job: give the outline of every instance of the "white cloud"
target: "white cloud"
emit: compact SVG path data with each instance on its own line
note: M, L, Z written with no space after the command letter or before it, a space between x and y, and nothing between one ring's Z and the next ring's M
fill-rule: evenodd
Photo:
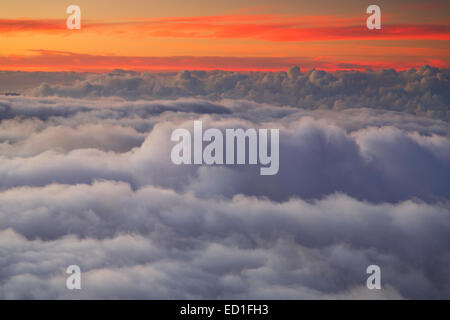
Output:
M0 278L0 298L230 298L448 298L450 294L449 261L450 223L450 134L447 122L396 112L370 109L324 110L307 110L229 99L214 102L194 99L146 101L115 98L86 99L41 97L0 97ZM261 177L257 169L247 166L175 166L170 159L170 133L176 128L192 129L193 120L201 119L205 127L229 128L240 127L280 128L280 172L275 177ZM364 288L368 264L381 265L384 290L371 294ZM83 272L83 290L76 292L65 289L65 267L79 263ZM338 85L330 74L310 73L307 80L324 87ZM216 72L217 86L229 87L228 73ZM190 81L191 77L204 77L208 74L179 74L175 81ZM435 76L437 71L425 69L416 72L410 77ZM383 77L397 81L400 74L386 72ZM291 72L290 79L303 79L307 75ZM259 85L279 81L268 76ZM195 82L190 90L199 90Z
M416 69L398 72L393 69L363 72L353 71L346 71L330 73L314 69L304 73L296 72L292 67L288 72L270 73L245 73L217 71L210 72L196 71L183 71L177 74L157 74L117 71L99 75L93 74L80 76L79 80L73 80L73 74L66 75L67 80L65 84L55 84L54 79L25 91L29 94L42 97L51 96L82 98L88 97L95 98L116 96L131 100L142 99L170 99L184 97L193 97L217 100L225 98L236 99L244 99L252 101L291 106L304 109L330 109L339 110L351 108L365 108L395 110L449 120L450 114L448 107L450 99L449 69L439 69L427 66Z

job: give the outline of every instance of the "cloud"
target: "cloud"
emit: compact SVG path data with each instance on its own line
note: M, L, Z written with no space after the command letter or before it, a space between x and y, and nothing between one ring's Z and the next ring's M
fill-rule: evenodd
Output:
M63 31L67 29L65 25L65 21L60 19L0 19L0 32L3 34L15 33L20 32L47 32L54 33Z
M244 99L257 102L291 106L306 109L329 109L340 110L348 108L367 108L400 111L449 120L448 103L450 101L449 70L425 66L418 69L398 72L391 69L362 72L357 71L328 73L320 70L312 70L303 73L296 67L290 68L288 72L268 73L242 73L218 71L207 72L201 71L184 71L177 74L155 74L118 71L99 75L91 75L70 85L43 84L27 92L31 95L44 97L51 96L80 98L85 97L121 97L129 100L144 99L161 99L187 97L196 97L206 99Z
M343 70L350 71L354 70L363 71L367 69L387 69L406 70L412 68L418 68L424 65L431 65L441 68L448 68L449 64L446 56L439 51L435 51L432 58L429 51L422 48L381 47L384 51L395 49L401 56L386 61L381 53L378 57L368 60L361 57L371 51L380 50L379 46L369 47L365 46L353 49L361 51L360 58L342 58L338 60L332 56L320 56L310 57L306 56L276 57L269 56L257 57L209 56L146 56L86 54L65 51L45 50L31 50L25 54L21 55L0 56L0 63L4 71L35 71L38 77L41 72L49 74L66 70L81 72L99 72L103 73L118 69L134 70L144 72L162 72L186 70L199 70L210 71L219 70L239 72L278 72L289 68L294 65L300 65L305 69L319 69L331 72ZM9 82L5 81L4 86L10 86ZM408 54L408 59L403 58ZM38 83L35 78L33 83Z
M361 23L361 17L317 16L269 15L235 15L188 17L176 17L107 22L99 21L88 21L84 23L85 28L90 32L124 35L135 37L185 38L194 39L200 38L211 39L242 39L261 40L273 42L359 40L449 40L449 24L402 24L384 23L382 29L375 32L367 32L366 26ZM53 33L68 33L63 20L25 19L0 19L0 31L5 34L26 32Z
M444 122L383 111L349 110L344 114L334 111L305 111L289 107L280 107L228 100L221 103L198 100L155 101L91 100L54 99L52 104L33 98L10 99L14 103L5 105L9 115L5 123L9 127L31 126L30 134L24 137L22 132L5 131L3 139L0 132L0 189L23 186L42 186L54 182L67 184L91 183L96 179L125 181L136 188L150 184L179 191L192 191L203 197L232 197L237 194L267 197L275 201L284 201L292 197L312 199L339 192L343 192L357 199L375 202L397 202L416 197L428 203L449 198L450 147L448 126ZM277 175L266 177L259 184L254 181L262 179L256 167L246 166L176 166L170 160L171 147L170 135L177 127L192 130L192 122L197 119L202 120L205 128L276 128L280 128L280 170ZM228 181L219 185L215 181ZM29 119L35 119L32 127Z
M109 299L124 298L147 299L235 299L366 298L449 298L450 172L450 133L447 121L411 115L405 112L362 107L363 94L356 96L366 85L362 80L380 83L377 92L386 92L386 105L397 99L407 103L422 85L434 105L446 97L446 72L428 67L412 72L383 71L366 74L304 73L292 68L287 75L185 72L174 75L150 75L127 72L105 75L89 75L87 80L95 89L79 83L73 86L49 86L48 90L73 97L0 97L0 286L0 297L6 299ZM280 170L277 176L264 177L252 166L175 166L170 160L170 134L176 127L192 130L193 120L202 120L204 128L280 128ZM281 86L303 83L299 90L310 90L310 102L319 97L318 88L323 88L323 93L352 97L355 108L311 109L239 100L237 88L247 83L265 90L260 97L276 94L270 88L277 80ZM176 84L168 100L145 100L140 96L151 82ZM65 286L65 267L77 263L82 269L82 291L68 291ZM371 263L381 266L383 291L375 292L365 289L366 269ZM177 97L202 91L203 99ZM401 82L405 89L388 90ZM122 88L121 98L114 94L114 88ZM88 98L75 98L86 91L91 93ZM409 96L405 88L415 85ZM213 97L207 94L213 90L219 93Z
M74 128L59 126L54 126L46 128L39 132L32 134L22 141L12 144L8 142L0 143L0 148L2 155L11 157L18 156L34 156L49 150L56 150L62 152L83 148L89 148L107 151L124 152L141 145L145 138L143 134L138 133L135 129L128 127L115 126L106 124L98 125L91 124Z
M267 24L236 24L228 25L212 23L194 24L184 22L182 23L171 23L160 25L151 24L140 28L141 32L151 37L225 39L242 39L263 40L273 42L325 41L350 40L449 40L449 26L444 24L440 25L430 25L424 24L420 25L410 24L384 24L381 30L374 32L367 32L367 27L359 23L358 25L336 26L306 27L296 24L282 23L278 23L274 25Z
M189 193L181 194L165 189L147 187L134 191L127 184L104 181L88 185L50 185L42 188L14 189L0 193L1 212L10 212L2 216L1 249L8 254L1 256L3 297L30 298L42 297L49 298L249 298L330 298L337 295L344 295L365 282L365 268L370 264L379 264L383 270L383 283L399 297L419 298L448 296L449 292L447 271L449 218L449 207L408 201L392 205L376 205L357 201L340 193L312 203L295 198L280 204L266 200L241 196L236 197L231 201L218 201L198 198ZM74 263L80 265L85 274L82 291L78 294L70 294L64 287L64 267ZM30 286L34 288L31 292L24 289Z

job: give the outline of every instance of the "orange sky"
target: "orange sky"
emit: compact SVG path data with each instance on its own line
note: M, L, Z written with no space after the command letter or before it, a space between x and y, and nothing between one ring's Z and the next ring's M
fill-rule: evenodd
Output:
M217 1L195 0L188 1L114 0L64 1L48 0L34 1L17 0L0 4L0 70L87 71L108 71L116 68L140 70L218 69L233 70L284 70L294 63L305 69L316 68L326 70L380 68L404 69L427 64L447 68L450 64L450 4L446 1L437 1L424 4L420 1L378 1L382 14L382 30L368 30L364 24L368 16L365 12L368 5L365 1L354 0L343 2L327 0L305 1L277 0L240 0ZM68 16L65 11L69 4L80 5L82 13L82 30L67 30L65 21Z

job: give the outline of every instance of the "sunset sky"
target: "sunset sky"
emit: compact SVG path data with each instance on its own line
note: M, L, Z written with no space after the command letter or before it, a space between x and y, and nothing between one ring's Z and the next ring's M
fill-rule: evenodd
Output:
M450 63L450 3L446 1L425 2L421 1L345 1L317 0L313 1L269 0L239 0L218 1L196 0L187 1L173 0L160 1L148 0L93 0L61 1L51 0L33 1L17 0L0 3L0 70L49 71L107 71L115 68L154 71L189 69L255 71L262 70L270 71L285 70L294 63L305 69L316 68L326 70L381 68L407 69L427 64L439 67L448 67ZM368 30L366 26L366 7L371 4L380 5L382 14L382 30ZM82 30L68 30L66 26L66 8L72 4L80 5L82 14Z
M0 0L0 300L99 300L247 300L352 299L450 299L450 0L366 0ZM68 6L77 4L81 9L81 30L67 29ZM370 4L381 7L381 30L369 30L366 24ZM81 290L73 289L73 265L81 270ZM370 284L377 273L377 290Z

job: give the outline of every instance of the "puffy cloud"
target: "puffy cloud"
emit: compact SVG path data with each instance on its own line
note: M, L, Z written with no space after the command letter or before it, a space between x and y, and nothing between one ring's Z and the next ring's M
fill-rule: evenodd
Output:
M200 71L183 71L177 74L173 73L163 74L140 73L119 70L101 75L86 75L81 79L73 80L68 84L56 84L46 83L29 90L29 94L37 96L81 97L108 97L117 96L132 100L141 99L158 99L188 97L215 99L229 98L234 99L246 99L252 101L292 106L305 109L331 109L340 110L350 108L367 108L395 110L449 120L448 106L450 99L449 70L424 66L420 68L398 72L392 69L362 72L356 71L342 71L330 73L313 69L307 72L301 73L299 68L290 68L288 72L270 73L259 72L253 73L244 73L217 71L208 72ZM70 79L75 78L70 74Z
M85 148L91 148L108 151L124 152L141 145L145 138L144 134L138 133L135 129L128 127L114 126L106 124L98 125L91 124L74 128L59 126L54 126L46 128L40 132L31 134L24 140L11 145L7 141L0 145L1 153L6 156L30 156L37 155L50 149L66 152L70 150Z
M61 298L70 295L64 287L63 268L71 264L79 264L85 273L84 288L77 297L166 298L235 298L250 297L271 298L330 297L348 292L364 283L366 266L377 263L383 270L383 283L402 296L411 298L448 296L450 288L444 283L449 283L447 268L450 212L446 206L407 201L401 203L376 205L355 200L340 193L315 202L293 199L279 204L268 200L239 196L230 201L200 199L189 193L180 194L166 189L147 187L134 191L126 183L114 183L105 181L87 185L51 185L41 188L13 189L0 193L0 204L1 220L1 250L6 253L1 259L4 296L37 298L42 293L44 297ZM23 290L21 281L24 275L36 279L36 293Z
M396 113L348 112L299 111L294 108L281 108L229 101L214 104L206 101L180 100L169 102L132 102L111 100L95 101L57 99L54 105L46 109L38 101L34 107L27 98L27 107L22 106L11 112L21 115L5 121L8 128L15 125L12 121L31 128L28 136L12 132L0 145L0 189L21 186L43 186L52 182L67 183L90 183L96 179L109 179L128 182L135 188L151 184L180 191L190 190L203 197L232 197L237 194L264 196L276 201L283 201L295 196L307 199L318 198L336 192L343 192L355 198L375 202L396 202L416 197L428 202L449 198L450 146L447 123L414 117L400 116ZM191 130L194 119L203 120L204 127L227 128L275 127L281 129L280 146L280 172L275 176L259 177L259 168L252 166L176 166L170 160L171 147L170 136L174 129L182 127ZM13 110L24 102L19 100L8 107ZM16 119L30 114L27 121ZM36 117L34 126L27 122Z
M0 97L0 298L111 298L277 298L446 298L450 296L449 252L450 232L450 134L447 122L398 112L374 109L310 110L230 99L212 101L188 99L146 101L109 97L94 98L96 93L89 99L50 97ZM202 120L205 128L280 128L280 172L274 176L259 176L259 168L249 166L176 166L170 161L171 133L176 127L192 130L193 120ZM200 90L198 86L229 86L234 82L218 71L215 79L224 78L222 83L190 81L208 77L208 73L180 73L174 81L185 82L186 90ZM337 76L324 73L303 74L292 68L287 76L289 80L304 80L325 88ZM65 288L65 267L77 263L83 271L83 290L74 292ZM374 293L365 288L366 266L377 263L382 269L383 290ZM265 80L270 88L278 75L268 74ZM435 76L443 72L432 69L417 71ZM388 73L395 82L401 73ZM233 75L244 80L253 75ZM117 77L135 77L131 73Z

